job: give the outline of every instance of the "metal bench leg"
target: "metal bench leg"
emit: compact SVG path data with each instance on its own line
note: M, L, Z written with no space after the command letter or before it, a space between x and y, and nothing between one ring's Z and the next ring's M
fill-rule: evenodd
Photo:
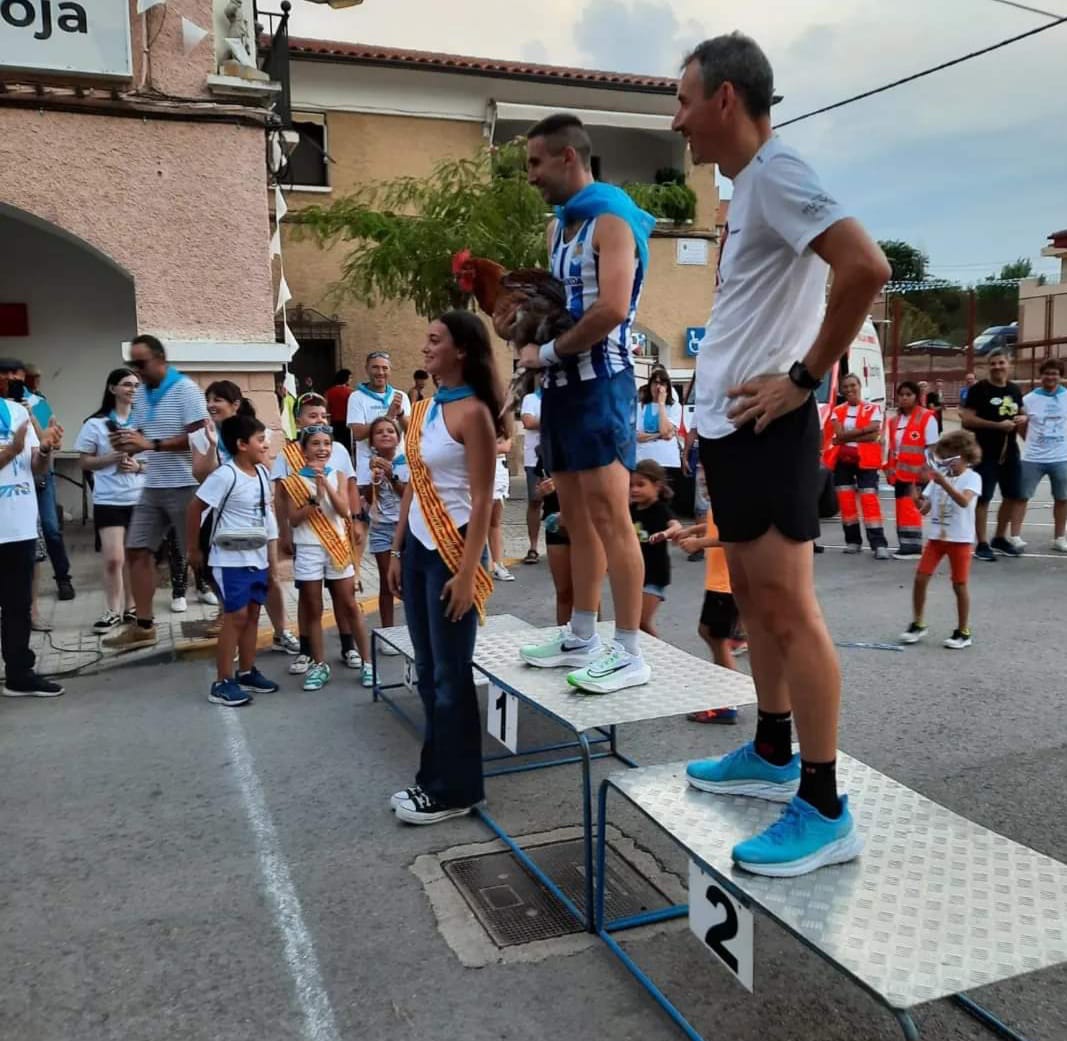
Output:
M581 753L585 872L585 915L587 932L595 933L594 906L593 823L591 775L591 757L589 741L585 733L578 733L577 738Z
M372 701L376 703L379 699L379 681L378 658L378 645L379 641L376 632L372 629L371 636L372 676Z
M953 996L952 1000L999 1037L1004 1038L1008 1041L1027 1041L1027 1039L995 1016L992 1012L963 994L958 994Z
M894 1010L894 1014L898 1022L907 1041L919 1041L920 1033L918 1028L909 1012L904 1010Z

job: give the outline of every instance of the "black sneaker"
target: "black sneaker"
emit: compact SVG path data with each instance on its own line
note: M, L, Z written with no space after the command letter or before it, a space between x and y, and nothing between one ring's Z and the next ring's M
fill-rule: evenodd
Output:
M1019 557L1023 554L1005 537L995 537L991 540L990 549L1004 556L1013 557Z
M3 696L10 697L39 697L46 698L57 697L65 693L64 687L32 671L18 681L6 679L2 691Z
M689 562L702 562L705 558L704 550L699 550L688 555L686 560Z
M69 601L75 599L76 594L72 583L69 577L56 579L58 599L61 601Z
M405 822L417 825L435 824L451 818L470 814L472 806L460 807L448 807L424 791L420 789L408 799L399 803L395 810L397 818Z
M988 562L993 562L997 559L995 554L989 544L984 542L977 545L973 554L974 558L980 560Z
M390 797L390 807L395 811L400 804L414 800L417 794L423 790L417 785L413 786L397 792Z

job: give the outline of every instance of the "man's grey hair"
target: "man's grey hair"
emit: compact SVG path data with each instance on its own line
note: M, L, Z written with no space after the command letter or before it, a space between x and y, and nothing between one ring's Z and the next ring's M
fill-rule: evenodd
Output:
M987 361L991 361L995 358L1004 358L1009 361L1012 359L1010 355L1003 347L996 347L987 354Z
M687 55L682 64L683 71L693 60L699 63L702 77L705 97L710 97L724 82L730 82L742 101L748 114L754 118L769 114L773 99L773 72L767 56L753 39L738 31L703 41Z

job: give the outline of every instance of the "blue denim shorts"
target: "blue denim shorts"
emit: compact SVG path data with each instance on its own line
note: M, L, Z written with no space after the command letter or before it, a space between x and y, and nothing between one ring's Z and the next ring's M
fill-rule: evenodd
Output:
M567 385L560 387L547 387L543 390L540 446L545 469L549 473L586 471L607 466L618 459L629 471L636 467L636 437L635 418L636 386L632 371L623 371L613 376L582 381L572 374Z
M1067 500L1067 461L1047 462L1038 462L1023 460L1021 464L1020 483L1020 498L1026 500L1032 498L1042 477L1048 475L1053 499L1057 501Z
M666 587L649 583L644 585L643 589L643 593L657 597L660 601L665 601L666 597Z
M369 548L374 554L388 552L392 549L393 541L397 525L396 522L372 522L369 532Z

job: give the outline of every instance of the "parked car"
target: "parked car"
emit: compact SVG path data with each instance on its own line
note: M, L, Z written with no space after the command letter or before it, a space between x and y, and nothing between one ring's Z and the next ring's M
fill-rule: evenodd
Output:
M962 352L964 348L942 339L931 338L910 342L903 348L907 352L931 355L936 354L954 354Z
M1009 325L995 326L989 327L976 337L974 343L974 356L983 358L995 349L1000 348L1007 350L1009 354L1014 353L1014 347L1018 339L1018 322Z

